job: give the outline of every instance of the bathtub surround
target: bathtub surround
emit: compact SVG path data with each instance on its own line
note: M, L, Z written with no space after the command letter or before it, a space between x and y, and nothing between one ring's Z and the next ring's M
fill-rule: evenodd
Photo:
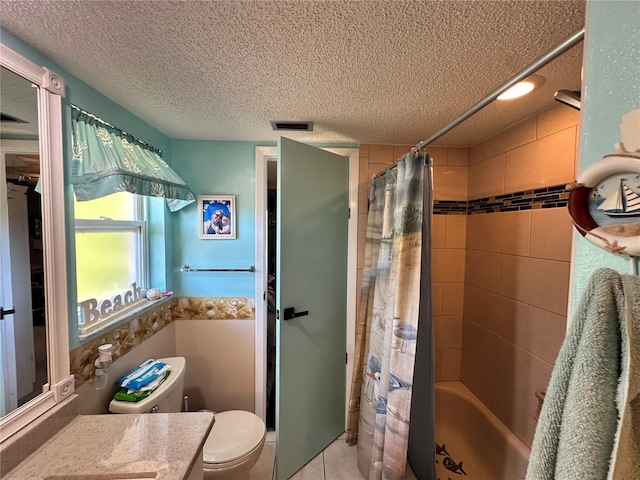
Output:
M434 210L432 235L435 366L436 381L462 381L513 431L528 445L532 443L538 401L534 392L545 389L565 332L572 230L572 223L564 206L568 195L564 185L573 181L580 112L563 105L557 105L469 148L426 147L434 163ZM391 164L412 146L362 145L360 151L360 208L366 208L366 187L371 176ZM363 252L366 215L359 214L359 252ZM358 275L362 275L363 256L358 258Z
M556 363L537 427L526 479L535 480L551 480L557 478L578 478L586 480L640 478L640 460L637 455L640 444L640 428L637 424L640 362L640 278L636 275L621 275L612 269L604 268L594 272L579 304Z
M538 403L535 392L546 389L553 365L565 333L570 264L572 224L563 202L562 185L573 181L574 176L578 134L579 112L564 105L557 105L471 148L469 158L469 201L471 205L479 205L486 196L498 198L512 193L531 190L532 208L541 202L557 203L557 207L524 209L467 215L467 231L462 344L461 380L477 396L527 445L531 445L536 422L534 416Z

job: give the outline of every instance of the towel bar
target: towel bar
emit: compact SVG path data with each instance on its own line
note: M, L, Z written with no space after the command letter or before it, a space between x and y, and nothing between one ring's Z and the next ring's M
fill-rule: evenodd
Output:
M255 266L251 265L246 269L212 269L192 268L187 264L181 267L181 272L255 272Z

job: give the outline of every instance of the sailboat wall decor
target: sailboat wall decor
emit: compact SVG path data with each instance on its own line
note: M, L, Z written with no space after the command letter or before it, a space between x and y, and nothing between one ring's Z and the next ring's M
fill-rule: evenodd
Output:
M619 187L615 189L613 194L609 196L599 205L596 208L603 211L607 215L613 217L631 217L640 215L640 195L629 186L626 178L620 178ZM640 183L640 174L635 176L635 183ZM640 189L640 184L636 187Z
M574 224L583 236L593 243L614 253L640 256L640 152L624 152L619 154L607 155L586 169L573 184L566 186L571 190L568 203L568 208Z

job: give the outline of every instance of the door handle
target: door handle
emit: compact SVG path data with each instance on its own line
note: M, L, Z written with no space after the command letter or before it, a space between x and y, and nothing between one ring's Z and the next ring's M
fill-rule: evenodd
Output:
M15 313L15 308L10 308L12 309L4 310L1 306L0 308L0 320L3 320L5 316L6 315L10 315Z
M309 315L309 311L304 311L296 313L294 307L284 308L284 320L289 320L298 317L305 316Z

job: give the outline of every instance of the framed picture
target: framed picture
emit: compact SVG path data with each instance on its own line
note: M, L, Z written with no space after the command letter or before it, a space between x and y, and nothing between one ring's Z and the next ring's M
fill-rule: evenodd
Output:
M199 231L199 238L204 239L235 239L237 230L236 223L235 195L203 195L198 197L199 213L198 221Z

